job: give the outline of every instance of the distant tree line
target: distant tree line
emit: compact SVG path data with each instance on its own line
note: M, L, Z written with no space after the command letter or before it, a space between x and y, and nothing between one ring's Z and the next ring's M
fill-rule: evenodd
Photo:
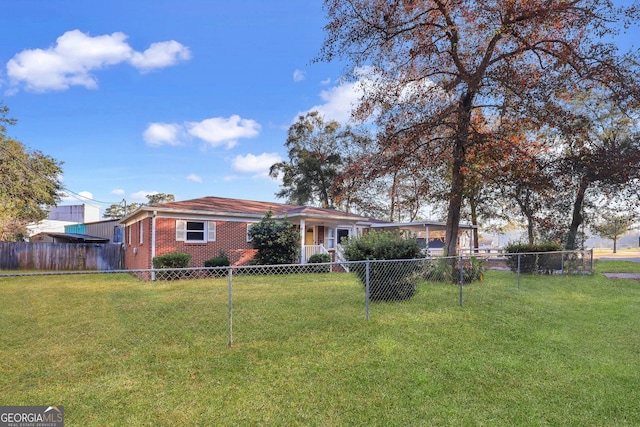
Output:
M148 202L146 203L127 203L125 199L120 203L113 204L106 208L103 217L111 219L120 219L141 207L147 205L151 206L163 203L174 202L176 197L172 194L158 193L146 195Z

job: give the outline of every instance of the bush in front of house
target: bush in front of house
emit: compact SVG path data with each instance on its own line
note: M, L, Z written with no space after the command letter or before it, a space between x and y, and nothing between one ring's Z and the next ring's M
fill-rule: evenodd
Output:
M345 258L350 261L378 261L369 263L363 262L349 265L349 268L357 273L362 284L366 287L367 273L367 265L369 265L368 273L369 283L369 296L371 301L396 301L410 299L417 291L417 285L422 267L422 263L414 260L423 257L416 238L407 238L396 232L382 231L372 231L361 236L347 239L343 244ZM387 260L401 260L389 262Z
M319 253L310 256L308 262L311 263L329 263L333 260L331 260L331 255L329 254L323 253Z
M538 273L549 274L562 269L562 253L562 245L551 242L545 242L539 244L517 243L509 243L505 248L507 264L512 272L518 272L519 267L521 273ZM520 260L518 266L518 259Z
M294 264L298 262L299 258L299 251L300 237L298 232L291 223L285 218L282 220L276 220L273 213L270 209L258 223L252 225L249 231L249 236L253 246L257 251L253 261L255 264L262 265L285 264Z
M331 272L331 265L328 265L327 263L331 263L332 259L330 254L324 253L317 253L319 254L314 254L309 257L308 264L326 264L326 265L310 266L309 272Z
M222 277L228 274L228 269L224 269L220 267L227 267L231 264L229 259L225 252L221 251L219 255L213 258L204 261L204 267L211 268L213 269L207 271L207 275L215 277Z
M154 257L152 263L154 269L181 269L189 267L191 259L191 255L183 252L172 252L166 254ZM163 280L179 279L188 276L188 272L176 270L168 270L166 271L160 271L156 273L156 279Z
M205 261L204 264L205 267L225 267L230 265L230 261L228 257L225 252L220 252L220 254L219 255L215 257Z
M455 284L459 284L461 280L465 284L483 280L486 269L486 261L473 257L462 259L462 278L460 274L460 263L458 258L437 258L426 262L422 273L425 280L436 282L447 282Z

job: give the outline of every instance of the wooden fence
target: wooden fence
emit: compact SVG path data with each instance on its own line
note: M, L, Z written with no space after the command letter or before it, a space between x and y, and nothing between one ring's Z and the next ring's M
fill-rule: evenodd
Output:
M35 243L19 242L0 242L0 270L29 270L62 271L116 270L124 269L124 250L121 244L58 243L40 242Z

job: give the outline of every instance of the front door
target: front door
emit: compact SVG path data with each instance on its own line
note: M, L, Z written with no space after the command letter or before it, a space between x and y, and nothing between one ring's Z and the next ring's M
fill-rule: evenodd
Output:
M306 230L305 241L305 245L315 245L316 243L314 240L314 231L313 227L307 227Z
M325 230L324 226L318 226L317 229L317 235L316 240L318 245L324 245L324 236Z
M350 231L349 229L345 229L339 228L337 231L337 233L338 243L341 244L343 243L343 240L349 237Z

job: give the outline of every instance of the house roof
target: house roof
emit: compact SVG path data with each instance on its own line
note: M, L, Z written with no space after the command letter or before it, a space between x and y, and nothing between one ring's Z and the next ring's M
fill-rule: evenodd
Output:
M125 223L132 218L136 217L142 213L154 211L172 214L201 214L221 216L229 216L260 219L269 210L273 211L275 217L281 218L286 217L290 219L299 218L314 218L331 219L370 223L373 221L369 218L332 209L292 205L282 203L257 201L209 196L190 200L165 203L152 206L143 206L122 219L120 223Z

